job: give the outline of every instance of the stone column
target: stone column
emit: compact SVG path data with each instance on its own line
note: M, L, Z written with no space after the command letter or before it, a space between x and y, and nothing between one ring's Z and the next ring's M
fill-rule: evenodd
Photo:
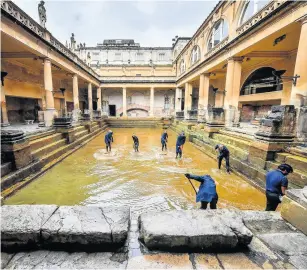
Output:
M122 116L125 117L127 117L127 92L126 87L123 87L123 112Z
M92 95L92 84L90 83L88 83L88 108L90 116L90 119L92 119L93 104Z
M182 90L180 88L176 88L175 97L175 112L180 112L181 110L181 104L182 94Z
M54 107L53 87L52 76L52 68L51 70L52 65L50 59L46 58L44 61L44 85L45 89L46 105L46 110L44 113L44 118L45 126L52 126L54 117L56 116L56 111Z
M243 59L242 57L234 57L228 60L226 79L225 87L226 92L224 105L225 111L225 125L229 127L238 126L239 124L240 113L238 109L238 105L240 93L240 88L242 63Z
M150 109L149 116L152 117L154 116L154 87L151 87L150 90Z
M79 108L79 97L78 82L78 78L77 74L74 74L73 77L73 100L74 104L73 117L73 121L76 122L80 119L79 118L81 112Z
M199 97L198 110L198 122L206 122L206 119L209 97L210 75L209 73L205 73L200 75Z
M189 116L188 111L191 110L192 98L191 96L192 92L192 87L190 83L185 83L185 92L184 109L184 117L185 119L189 119Z
M2 119L1 126L3 127L8 126L10 125L8 119L6 104L5 92L4 91L4 86L2 86L1 89L1 113Z
M102 110L102 104L101 93L101 89L99 86L97 89L97 110L100 111Z
M307 98L307 55L306 51L307 45L307 16L306 16L300 21L301 23L301 30L298 48L297 50L297 54L295 66L294 75L298 75L301 77L297 79L297 82L295 87L293 84L290 99L290 104L295 106L297 108L301 106L307 106L306 102Z

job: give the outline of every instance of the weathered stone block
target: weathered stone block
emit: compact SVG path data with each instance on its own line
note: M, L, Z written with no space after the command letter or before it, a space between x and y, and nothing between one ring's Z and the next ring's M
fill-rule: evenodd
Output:
M295 135L296 119L296 111L294 105L281 105L277 106L272 106L271 112L266 118L262 120L259 129L255 134L256 138L261 140L274 141L285 141L283 142L292 141Z
M40 229L55 211L56 211L57 207L56 205L34 205L36 206L28 205L5 205L2 207L1 224L2 222L1 239L1 245L3 250L8 250L12 248L19 247L27 247L25 246L37 247L40 243Z
M307 196L305 197L302 189L295 189L293 190L288 190L286 195L283 199L281 206L281 214L283 218L307 235ZM306 192L307 194L307 187L305 187Z
M95 246L102 245L98 248L107 249L111 246L117 246L122 245L127 237L129 222L129 208L107 209L101 207L89 206L85 207L79 206L61 206L42 227L42 237L45 245L55 246L60 245L66 245L70 246L74 245L83 246L81 245Z
M298 115L297 132L297 136L298 140L303 142L307 142L307 106L303 106L298 109Z
M239 246L246 246L251 242L253 235L243 224L242 219L236 212L224 209L226 210L202 211L204 210L174 211L170 211L154 214L150 213L142 214L139 218L140 234L140 238L149 249L174 250L188 250L192 249L199 250L222 250L233 249Z

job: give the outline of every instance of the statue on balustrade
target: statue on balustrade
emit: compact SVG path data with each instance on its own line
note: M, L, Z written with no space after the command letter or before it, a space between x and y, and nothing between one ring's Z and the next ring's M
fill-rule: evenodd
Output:
M40 1L40 3L38 5L38 9L40 24L42 27L46 28L45 26L47 18L46 15L46 10L44 6L45 2L44 1Z

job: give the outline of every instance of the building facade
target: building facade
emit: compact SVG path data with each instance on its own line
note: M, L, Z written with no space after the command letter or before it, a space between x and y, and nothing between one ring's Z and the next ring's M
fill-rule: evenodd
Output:
M144 47L132 40L106 40L94 47L89 47L84 44L77 45L73 35L70 45L64 46L47 30L36 22L10 1L3 2L1 7L2 67L4 85L1 92L2 98L2 124L21 122L30 117L38 119L38 111L44 111L45 119L51 119L55 115L74 114L74 111L99 110L110 116L123 117L158 117L175 115L183 117L188 121L208 122L210 108L224 108L227 126L235 126L242 122L251 122L256 124L267 115L273 105L294 105L299 114L304 112L307 98L307 14L307 3L302 1L273 0L275 1L220 1L196 31L191 38L176 37L171 47ZM64 94L59 90L65 88Z

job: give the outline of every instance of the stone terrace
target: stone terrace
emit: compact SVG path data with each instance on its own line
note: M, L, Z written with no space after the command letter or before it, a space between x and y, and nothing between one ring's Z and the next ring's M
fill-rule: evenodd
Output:
M114 268L123 269L164 269L168 268L183 269L206 269L210 268L221 269L231 269L297 268L301 269L307 267L307 237L281 218L280 214L275 212L248 211L230 210L226 209L216 210L171 211L159 213L160 217L156 220L156 215L152 213L142 214L137 225L134 219L129 221L129 209L110 209L92 206L84 207L78 206L74 207L49 205L35 206L3 206L2 211L2 251L7 251L14 245L14 252L1 254L1 267L6 269L35 268L41 269L68 268L83 269L87 268L96 269ZM251 242L248 246L228 250L228 253L207 249L206 253L202 252L177 253L159 251L158 245L149 251L146 241L139 241L144 230L150 230L151 223L159 220L163 216L166 226L174 225L174 234L168 245L169 250L172 250L172 243L177 241L176 230L183 229L182 235L200 245L204 243L198 240L210 232L200 232L198 228L204 224L217 226L217 230L227 224L241 237L247 233ZM180 219L185 218L192 213L201 217L193 222L179 223ZM225 221L220 225L210 221L218 218ZM151 231L153 237L164 237L157 231ZM32 244L32 250L22 250L25 244ZM116 242L121 246L113 249L110 244ZM242 222L241 228L235 227L236 221ZM89 251L94 243L96 250ZM65 245L65 243L73 244L73 247ZM49 243L57 243L56 247L51 245ZM166 227L164 231L171 231ZM210 239L204 240L208 244Z

